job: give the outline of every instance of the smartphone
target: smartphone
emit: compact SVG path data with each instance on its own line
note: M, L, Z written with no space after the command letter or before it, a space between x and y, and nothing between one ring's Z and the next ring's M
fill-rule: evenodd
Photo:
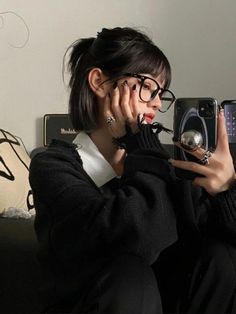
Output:
M218 107L216 99L208 97L197 97L193 98L177 98L174 105L174 116L173 120L174 140L180 140L181 135L185 132L190 130L194 130L198 132L202 135L202 147L207 150L213 151L215 149L217 142L217 119ZM176 159L193 161L197 162L198 160L193 156L189 154L180 148L175 145L174 151L174 155ZM176 169L177 175L188 179L192 179L197 175L186 171Z
M236 143L236 100L224 100L223 102L222 100L221 106L224 110L225 117L226 121L226 126L228 137L228 142L231 143Z
M226 123L226 128L228 136L228 139L230 151L233 159L235 168L236 168L236 100L224 100L221 102L221 106L224 110L225 117Z

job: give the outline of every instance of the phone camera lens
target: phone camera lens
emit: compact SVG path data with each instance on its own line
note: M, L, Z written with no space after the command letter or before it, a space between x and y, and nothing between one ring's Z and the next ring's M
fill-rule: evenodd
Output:
M200 103L199 106L199 114L201 117L208 118L212 117L214 114L214 109L212 104L207 102L205 103Z

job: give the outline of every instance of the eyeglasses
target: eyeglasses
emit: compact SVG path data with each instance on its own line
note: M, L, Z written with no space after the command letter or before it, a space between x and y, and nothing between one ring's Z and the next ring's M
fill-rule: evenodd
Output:
M153 79L147 76L142 75L134 73L126 73L125 76L132 77L139 79L140 81L139 95L140 99L144 102L149 102L155 98L157 94L158 94L161 101L162 105L159 111L163 113L167 112L176 99L174 95L170 90L161 88L156 80Z

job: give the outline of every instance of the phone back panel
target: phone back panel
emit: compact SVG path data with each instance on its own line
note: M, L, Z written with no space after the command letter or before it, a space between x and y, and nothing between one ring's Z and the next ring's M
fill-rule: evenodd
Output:
M195 130L201 133L203 140L203 147L207 150L214 150L216 146L217 140L217 113L218 109L216 100L212 98L178 98L175 103L174 110L174 122L173 120L174 138L175 140L179 140L183 132L190 130ZM197 161L196 158L189 154L183 150L175 146L174 155L176 159L184 160ZM187 171L182 177L186 177L186 173L189 174Z

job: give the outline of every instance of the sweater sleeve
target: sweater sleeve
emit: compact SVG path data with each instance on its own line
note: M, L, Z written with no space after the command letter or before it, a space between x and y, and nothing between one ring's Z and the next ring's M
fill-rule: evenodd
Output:
M39 241L44 242L46 238L52 248L60 258L65 259L87 256L95 257L99 254L105 254L114 255L122 253L128 253L137 255L146 259L148 263L152 263L157 257L159 252L175 241L177 237L171 182L172 168L165 158L160 158L159 151L154 145L150 148L142 144L128 153L125 162L125 175L121 178L119 187L108 197L102 194L83 170L78 154L75 149L51 147L47 151L37 155L33 158L30 168L30 181L33 191L36 210L36 217L35 226Z
M163 128L162 124L157 123L152 124L139 124L140 130L141 131L134 135L128 127L126 135L118 139L114 139L114 143L118 145L118 147L125 149L128 154L128 158L126 159L124 173L124 177L132 175L132 173L136 172L141 165L142 171L155 174L160 178L168 183L172 183L176 180L174 168L167 162L170 157L169 153L166 151L160 142L158 134ZM145 159L145 155L148 159L148 163L143 162ZM153 132L156 128L157 132ZM169 130L164 128L164 130L170 131Z
M229 190L220 193L213 197L209 197L212 210L211 208L210 220L210 224L213 225L216 232L218 236L226 240L235 245L236 245L236 181Z

